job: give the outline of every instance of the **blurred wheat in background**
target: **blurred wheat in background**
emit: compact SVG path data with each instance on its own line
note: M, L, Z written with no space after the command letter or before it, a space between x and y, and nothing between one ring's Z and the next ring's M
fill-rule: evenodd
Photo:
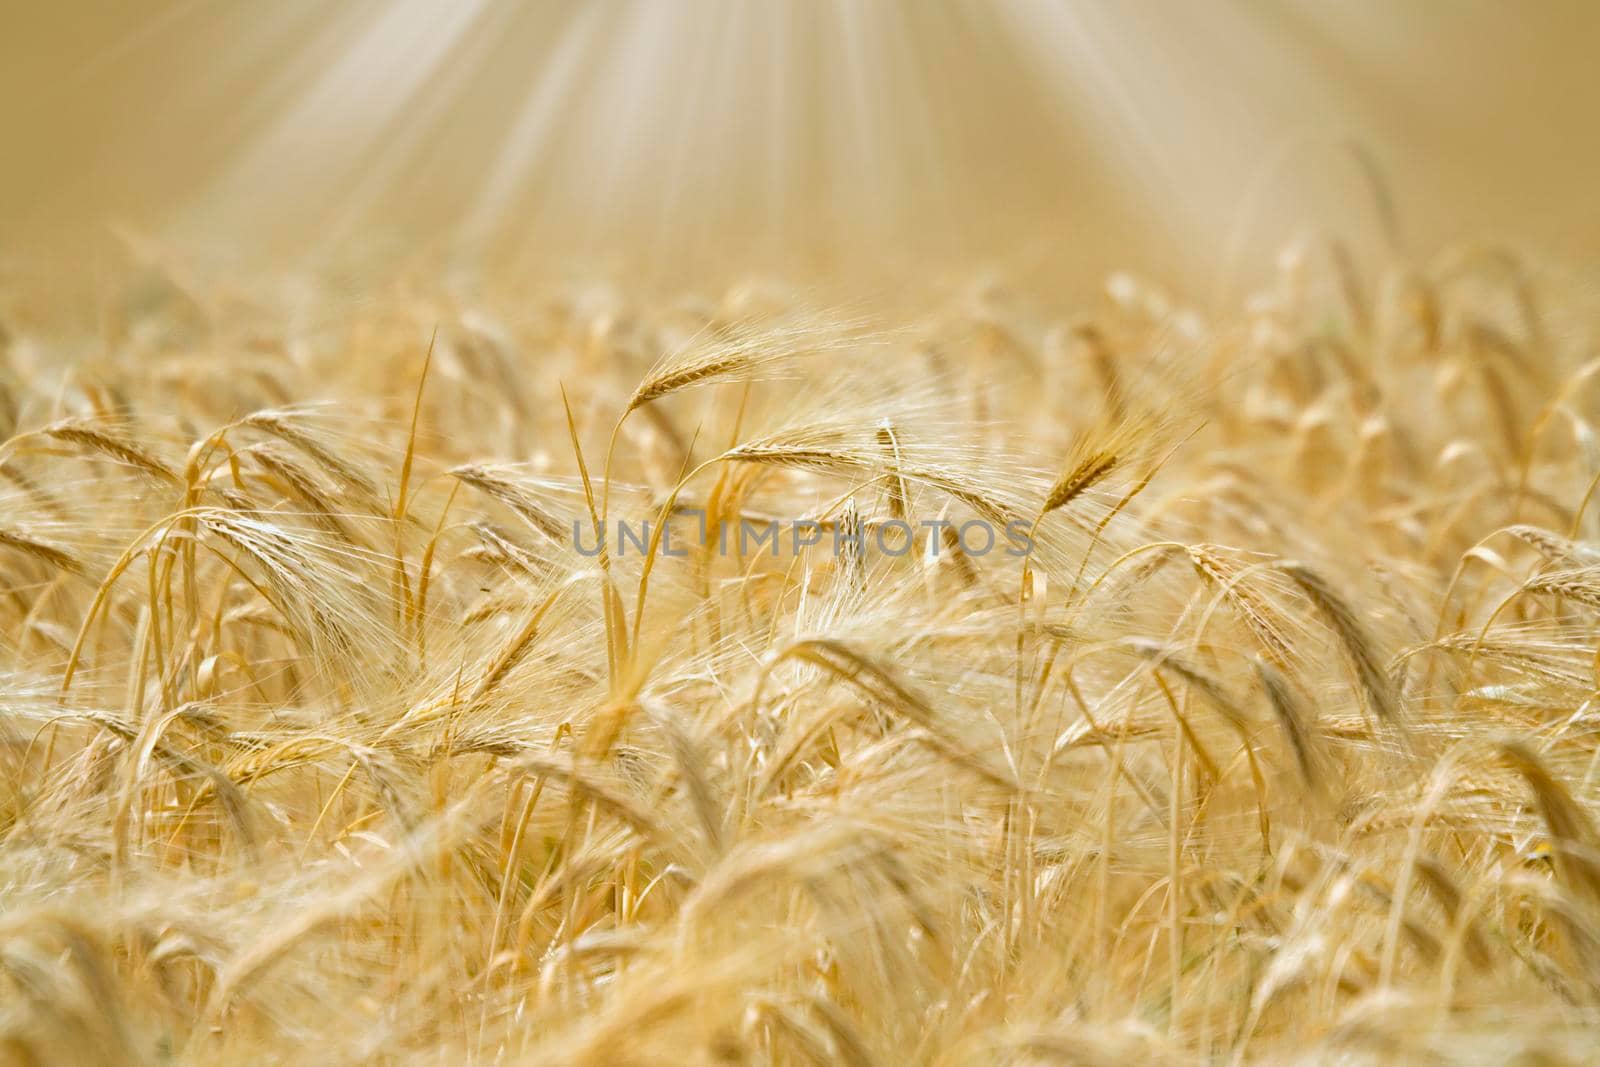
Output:
M1210 2L1204 4L349 3L12 4L0 35L0 743L0 1062L22 1064L1582 1064L1600 1045L1600 374L1593 8ZM816 543L751 548L739 533L777 523L819 531ZM979 529L1026 531L1027 555L972 547Z

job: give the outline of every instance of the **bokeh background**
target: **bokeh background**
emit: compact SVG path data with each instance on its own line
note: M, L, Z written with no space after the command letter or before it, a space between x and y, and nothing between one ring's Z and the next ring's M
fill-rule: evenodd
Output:
M3 0L0 39L0 234L11 271L75 273L111 248L133 247L226 271L278 270L327 262L437 264L453 271L604 270L669 281L759 272L801 279L894 278L908 270L991 268L1077 290L1128 267L1202 302L1231 298L1295 234L1336 233L1363 257L1424 256L1457 238L1501 240L1548 260L1590 270L1600 252L1600 4L1579 0L1325 3L1308 0L852 2L829 0L273 0L145 0L95 3Z

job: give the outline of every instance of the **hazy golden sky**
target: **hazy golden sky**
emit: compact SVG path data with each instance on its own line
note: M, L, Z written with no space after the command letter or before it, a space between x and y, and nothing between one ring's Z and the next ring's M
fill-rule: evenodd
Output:
M901 3L742 0L516 3L505 0L168 0L12 3L0 18L0 236L14 248L77 248L118 229L184 252L275 263L382 247L461 260L623 262L674 270L697 264L799 271L862 261L999 260L1090 278L1125 264L1194 288L1311 227L1341 233L1374 255L1387 246L1372 176L1390 191L1401 244L1418 255L1457 235L1502 238L1576 262L1600 254L1600 4L1581 2L1312 3L1307 0Z

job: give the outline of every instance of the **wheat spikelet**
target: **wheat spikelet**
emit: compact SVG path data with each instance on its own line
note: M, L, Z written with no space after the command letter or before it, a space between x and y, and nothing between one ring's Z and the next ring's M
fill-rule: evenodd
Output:
M665 367L643 380L629 399L626 410L630 412L652 401L693 385L723 378L751 368L755 362L754 353L737 352L703 357L697 361L675 367Z
M293 413L274 410L255 412L241 421L240 425L257 429L275 436L301 451L337 478L358 490L365 498L376 500L380 494L378 487L366 474L340 457L313 434L295 422Z
M843 340L838 329L827 323L801 321L793 323L764 326L749 324L728 329L725 336L702 348L690 346L659 361L638 385L624 407L624 415L656 400L691 387L755 374L769 368L774 363L806 352L825 351L839 347Z
M853 497L846 502L838 523L838 536L840 544L839 568L841 596L859 594L866 586L865 533L859 511Z
M470 464L452 468L448 473L462 482L483 492L507 506L536 530L553 541L561 542L565 534L559 522L551 516L533 495L510 479L501 470L478 464Z
M531 551L516 542L502 531L485 522L474 522L471 527L480 540L484 557L505 565L532 577L537 577L548 571L548 564Z
M1255 665L1258 679L1293 751L1301 775L1310 787L1317 790L1323 786L1326 757L1322 753L1315 723L1290 683L1274 666L1258 659Z
M42 435L74 444L109 457L164 481L176 483L179 479L175 471L161 459L137 444L115 435L104 429L82 421L65 421L52 424L39 431Z
M1547 562L1553 563L1570 559L1577 548L1571 540L1539 527L1525 524L1518 524L1506 528L1506 532L1511 534L1537 550Z
M844 446L831 434L785 433L739 445L722 454L723 459L783 467L839 476L860 475L875 476L883 470L882 457ZM960 473L909 462L896 468L896 477L905 482L926 485L959 501L998 527L1008 522L1008 510L1003 503L990 495L981 484Z
M1117 463L1117 458L1110 453L1096 452L1084 457L1063 473L1052 486L1042 507L1042 513L1047 514L1063 508L1111 474Z
M1261 644L1268 656L1281 667L1292 659L1292 652L1266 598L1239 582L1239 570L1219 552L1215 545L1189 545L1184 548L1195 570L1208 582L1215 585Z
M1396 724L1402 721L1401 706L1393 685L1382 665L1375 641L1348 605L1321 576L1305 565L1295 562L1279 562L1273 566L1289 576L1307 597L1339 639L1373 711L1383 720Z
M1593 569L1547 572L1533 577L1524 584L1523 589L1528 592L1550 594L1558 596L1592 608L1600 608L1600 578Z
M50 544L18 531L0 528L0 546L9 547L58 569L71 573L81 575L85 572L84 564L65 549Z
M354 540L350 528L341 518L338 509L326 490L309 471L278 450L263 446L252 450L250 454L264 469L279 479L310 508L317 521L336 535L347 541Z

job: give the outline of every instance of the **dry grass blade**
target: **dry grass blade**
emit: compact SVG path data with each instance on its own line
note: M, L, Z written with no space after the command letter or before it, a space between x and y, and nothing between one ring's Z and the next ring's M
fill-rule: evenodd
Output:
M889 464L889 510L894 519L905 520L909 512L909 495L905 481L899 472L902 461L899 442L892 425L886 421L876 432L876 441L885 450Z

